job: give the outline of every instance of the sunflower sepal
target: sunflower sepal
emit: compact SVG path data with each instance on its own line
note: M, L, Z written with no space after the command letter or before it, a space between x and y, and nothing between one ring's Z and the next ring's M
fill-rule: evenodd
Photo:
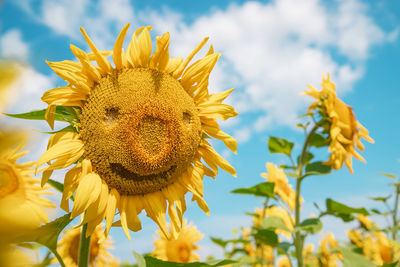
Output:
M46 109L38 110L34 110L29 112L16 114L2 113L2 114L7 116L20 119L37 120L45 120L45 115L47 108ZM76 121L78 117L75 111L73 112L66 107L62 106L57 106L56 109L55 114L55 118L53 118L57 121L65 121L67 122Z
M57 252L57 241L59 236L66 226L72 221L70 218L70 214L67 214L54 220L38 228L25 233L22 233L14 238L12 241L16 243L30 242L34 242L42 245L47 247L50 251L54 253L58 260L61 266L65 266L61 258Z

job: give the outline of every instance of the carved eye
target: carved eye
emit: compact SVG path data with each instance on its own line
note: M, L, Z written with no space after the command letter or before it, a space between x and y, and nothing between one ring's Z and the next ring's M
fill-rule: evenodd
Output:
M191 114L187 112L183 112L183 120L184 124L186 127L190 127L190 125L191 125L193 121L192 120L192 116Z
M117 108L113 107L113 108L106 109L105 118L104 116L104 121L107 126L110 126L117 122L119 114L119 108Z

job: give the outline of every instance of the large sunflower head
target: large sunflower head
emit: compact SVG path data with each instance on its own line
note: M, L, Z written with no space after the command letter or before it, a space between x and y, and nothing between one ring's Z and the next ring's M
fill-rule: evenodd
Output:
M71 44L71 51L79 61L48 62L49 66L69 84L64 87L55 88L46 92L41 99L49 105L46 114L46 119L52 128L59 108L75 116L71 121L70 132L55 133L50 139L48 149L37 162L37 166L50 162L43 176L42 183L46 182L52 171L74 165L66 175L62 207L68 211L68 199L76 190L76 195L72 212L72 218L85 211L84 223L88 223L88 235L105 217L107 233L113 223L115 212L119 209L120 219L113 225L121 225L129 239L129 230L138 231L142 227L137 215L143 210L157 223L165 235L169 236L165 216L167 210L175 231L180 228L186 207L184 196L189 190L200 207L208 214L209 210L203 198L203 186L202 181L204 174L215 178L219 167L236 176L234 168L212 148L206 138L212 137L222 140L228 148L236 152L236 141L220 129L216 119L227 119L238 114L232 107L222 102L234 89L210 95L208 91L208 78L220 54L214 53L212 45L204 57L189 66L190 61L206 42L208 38L204 39L185 60L169 57L169 32L157 37L155 50L152 54L152 44L149 32L151 27L142 27L136 30L126 50L122 48L129 24L122 29L112 51L99 51L84 30L80 29L92 52L87 53ZM112 55L114 68L105 56Z
M309 106L309 111L317 110L323 121L328 122L329 128L329 135L330 139L329 150L331 154L329 159L326 163L330 165L335 169L341 169L344 162L349 170L353 173L352 164L352 156L364 162L365 162L364 158L355 150L357 149L363 151L365 146L361 143L361 137L371 143L375 142L368 134L368 130L357 121L352 108L344 103L336 94L336 86L330 79L329 74L327 77L323 77L322 86L322 90L318 91L314 86L309 86L310 91L305 91L304 93L315 98L317 100Z
M194 244L201 240L203 236L191 222L189 225L185 219L183 222L182 228L176 238L167 239L163 233L159 231L157 233L159 238L154 241L155 248L152 253L158 258L162 260L177 262L182 263L186 263L200 260L200 257L194 252L200 248ZM169 230L174 231L174 227Z
M4 133L0 132L0 231L1 241L21 232L31 230L38 227L43 223L48 222L48 215L44 208L54 208L54 205L48 200L40 196L51 194L47 190L40 187L40 181L30 176L34 171L34 162L29 162L21 163L17 162L20 158L28 153L28 151L20 152L24 145L23 136L19 133L12 132Z
M118 260L113 257L107 250L114 248L112 246L113 241L112 241L110 236L106 237L102 228L105 226L101 224L96 227L91 237L90 243L89 262L89 266L119 266ZM82 227L77 227L68 230L64 233L57 245L57 250L66 266L74 267L78 267L78 259L80 240L80 235Z

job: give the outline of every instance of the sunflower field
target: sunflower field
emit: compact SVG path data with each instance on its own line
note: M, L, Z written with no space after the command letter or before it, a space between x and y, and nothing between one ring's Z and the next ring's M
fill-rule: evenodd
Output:
M147 10L156 25L131 28L134 23L122 22L124 8L119 8L121 19L114 13L111 21L121 26L112 36L112 46L106 47L99 37L110 38L104 28L92 34L91 29L97 20L79 29L70 27L57 30L71 33L71 39L63 40L65 59L54 55L51 49L37 49L36 59L46 63L53 81L51 86L44 82L38 92L42 99L30 97L28 87L19 92L15 87L29 64L6 52L11 48L18 56L24 53L24 46L7 42L19 34L0 38L0 107L1 111L0 152L0 266L38 266L204 267L210 266L291 267L389 267L400 266L400 177L390 172L373 172L379 182L368 184L375 194L362 200L341 194L342 189L356 195L367 185L350 182L356 177L370 175L368 151L385 138L374 138L375 130L368 121L376 110L353 108L343 96L344 80L355 79L351 72L362 59L354 59L354 66L339 68L327 59L318 69L319 80L306 80L308 70L280 80L302 79L306 82L295 86L301 89L290 95L285 90L273 104L273 95L282 90L277 83L264 95L249 85L253 98L247 98L242 88L247 88L245 76L222 75L239 67L228 60L219 65L225 52L247 68L257 61L247 61L254 51L261 58L264 50L244 40L243 54L231 53L230 41L220 50L222 39L236 36L243 10L256 26L257 9L272 17L278 9L290 4L290 16L281 21L288 23L303 11L301 4L286 0L278 0L266 3L250 2L233 4L225 10L214 11L211 29L224 28L213 46L213 38L198 36L186 31L187 37L174 38L174 32L190 26L173 26L173 21L181 17L171 14L158 20ZM271 63L277 69L253 71L251 77L264 76L271 80L300 62L289 56ZM259 114L261 106L267 115L279 112L279 120L258 119L251 133L247 122ZM64 14L54 2L49 1L52 23L57 26ZM40 12L31 5L6 3L1 9L19 8L24 12ZM307 29L306 37L319 29L303 26L288 25L290 33ZM106 15L130 1L117 1L115 5L107 3L102 11ZM333 3L348 12L354 11L360 2L354 0L351 7L339 1ZM225 12L233 12L238 26L224 24ZM189 51L178 43L186 38L196 39ZM252 137L261 136L262 145L251 146L244 144ZM306 8L326 4L319 1L304 1ZM366 27L373 22L363 17L356 21ZM18 109L9 109L13 96L18 99ZM384 38L396 43L398 30ZM247 38L262 38L246 27ZM288 40L300 45L302 39L289 34ZM78 12L83 1L77 1L70 11ZM394 125L396 115L389 118L378 118ZM351 50L347 57L352 59L360 50ZM351 44L364 42L350 35ZM308 53L304 65L314 64ZM230 81L215 82L219 74ZM96 11L100 3L89 1ZM192 23L198 26L210 17ZM332 37L340 33L340 22ZM389 161L388 155L379 155L385 162ZM364 100L363 105L381 100ZM268 130L275 123L280 130ZM241 125L241 133L231 129ZM227 88L212 88L227 83ZM288 48L283 42L278 50ZM236 82L238 88L228 88ZM287 62L279 68L280 60Z

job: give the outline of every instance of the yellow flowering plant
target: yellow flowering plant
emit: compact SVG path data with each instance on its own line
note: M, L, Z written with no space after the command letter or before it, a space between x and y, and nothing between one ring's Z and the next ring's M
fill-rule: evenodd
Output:
M370 213L364 208L355 208L331 199L326 199L326 210L321 210L317 204L320 215L304 219L301 215L301 208L304 201L301 195L301 186L303 181L310 176L327 175L333 170L338 170L345 164L353 174L352 157L365 161L356 150L364 150L361 138L373 143L367 131L356 119L351 107L347 105L337 97L335 85L328 74L322 81L322 89L318 90L311 86L303 93L314 98L308 109L307 113L300 118L307 122L296 125L304 131L304 141L300 147L299 154L295 156L295 143L284 138L271 136L268 141L268 147L270 154L282 154L289 160L288 164L276 165L270 162L266 163L267 172L260 175L266 181L251 187L235 189L232 193L241 194L247 194L263 198L263 206L253 213L249 213L253 218L253 223L251 229L244 229L238 240L228 240L214 239L215 243L224 245L231 244L235 253L228 255L244 263L254 266L274 266L275 261L280 266L292 266L296 263L298 267L311 266L340 266L340 261L348 262L348 254L352 260L354 253L339 246L331 233L322 239L318 249L314 251L312 244L304 245L308 236L321 232L323 227L321 218L325 216L334 216L346 222L354 220L357 215L366 217ZM313 151L327 148L329 154L328 159L318 158L314 155ZM295 186L290 183L288 179L293 179ZM239 245L241 240L247 241Z

